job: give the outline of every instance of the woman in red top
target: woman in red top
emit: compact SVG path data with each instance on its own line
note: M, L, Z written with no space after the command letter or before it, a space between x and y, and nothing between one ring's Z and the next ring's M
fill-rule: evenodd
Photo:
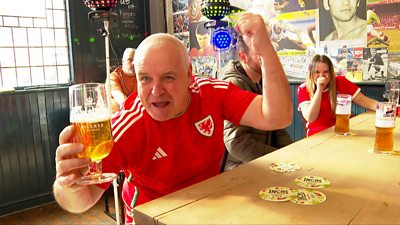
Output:
M349 81L345 77L335 76L333 65L330 59L324 55L315 55L309 67L309 72L305 83L301 84L298 89L298 99L299 103L298 110L301 111L303 117L307 122L307 136L309 136L334 125L336 120L335 116L336 102L336 94L348 94L352 95L352 101L356 104L368 110L376 111L376 100L371 99L361 93L360 88L356 85Z

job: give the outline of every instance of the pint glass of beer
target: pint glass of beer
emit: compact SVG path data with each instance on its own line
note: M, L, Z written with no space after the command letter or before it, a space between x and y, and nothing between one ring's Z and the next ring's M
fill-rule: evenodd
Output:
M350 134L349 129L349 119L351 114L351 110L352 96L347 94L337 94L337 100L336 111L336 116L335 133L341 135L348 135Z
M85 84L79 84L70 86L69 90L70 110L70 123L76 127L78 135L76 142L82 143L85 147L85 151L79 154L78 157L83 158L89 158L93 161L89 166L89 173L77 180L77 184L81 184L83 185L101 183L112 181L117 176L113 173L101 173L101 160L109 154L112 148L113 144L110 121L110 112L105 89L104 84L96 83L87 83Z
M376 132L374 150L374 152L379 153L392 153L393 149L394 134L393 134L395 126L396 112L395 113L396 107L395 103L391 102L378 102L376 109L376 118L375 122Z

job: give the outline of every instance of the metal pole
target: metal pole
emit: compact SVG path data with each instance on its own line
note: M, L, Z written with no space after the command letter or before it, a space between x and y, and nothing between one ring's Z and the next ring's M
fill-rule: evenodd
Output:
M107 17L105 20L104 18L104 27L106 32L105 41L106 62L106 73L107 77L106 80L107 86L106 84L107 102L110 104L108 105L110 116L111 114L111 95L110 74L110 64L109 43L109 21ZM120 225L121 220L120 215L119 202L117 178L119 176L116 176L113 180L114 200L115 207L116 223L118 225Z
M105 39L105 44L106 62L106 85L107 83L106 88L107 98L108 106L110 114L110 116L112 111L111 106L111 94L110 75L110 62L109 43L109 21L107 17L105 20L104 18L104 27L106 32Z
M118 187L117 180L117 176L114 180L113 178L113 182L114 198L115 209L116 219L116 224L119 225L120 225L121 220L120 216L119 201L118 192L117 185Z

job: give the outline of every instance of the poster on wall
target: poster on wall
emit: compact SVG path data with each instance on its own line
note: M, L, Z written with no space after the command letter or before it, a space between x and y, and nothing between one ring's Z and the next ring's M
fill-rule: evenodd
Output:
M363 80L366 81L383 81L387 79L388 59L388 49L386 48L364 48L363 51Z
M199 76L205 76L216 77L217 69L217 55L211 43L211 34L212 30L205 27L204 25L206 21L202 21L200 22L195 22L190 24L190 49L189 54L192 64L192 71L194 75Z
M345 77L352 82L383 82L388 78L400 78L400 0L356 0L352 1L344 0L251 0L237 1L232 0L231 4L236 7L241 7L246 11L259 14L265 19L268 32L272 43L276 50L289 81L304 81L308 71L308 66L311 59L315 54L324 54L330 57L334 65L336 75ZM234 59L234 54L212 50L211 38L212 31L208 31L209 38L203 43L200 34L197 30L198 24L208 20L201 13L201 0L189 0L188 12L190 23L190 54L193 64L194 74L218 77L221 69L229 60ZM371 62L375 49L383 59L383 66L377 66L378 63Z
M353 82L363 82L362 68L363 52L363 48L359 47L348 47L345 45L338 49L338 54L336 58L337 64L335 68L335 71L338 76L344 76L349 80Z
M346 1L346 5L343 0L320 0L319 11L319 35L320 45L325 46L325 45L329 48L338 48L344 45L351 47L365 47L366 45L367 32L366 9L366 0L350 1Z
M288 80L293 81L304 81L308 73L308 66L311 62L312 56L307 55L285 56L281 55L283 56L279 56L282 65Z
M389 52L399 52L400 50L400 1L397 2L387 3L387 1L368 1L367 12L367 31L368 37L367 47L387 47Z
M388 78L395 78L400 79L400 52L395 52L397 53L390 53L389 56L388 76Z
M305 55L307 48L315 46L314 32L316 24L316 5L305 1L290 0L292 1L282 0L274 0L273 5L274 11L267 15L269 19L268 24L268 30L270 37L272 43L279 55ZM265 2L263 9L266 8ZM259 12L260 10L254 10Z

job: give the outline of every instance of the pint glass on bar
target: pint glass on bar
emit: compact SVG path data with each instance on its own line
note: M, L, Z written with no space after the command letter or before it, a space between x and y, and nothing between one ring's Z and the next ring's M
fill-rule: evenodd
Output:
M104 84L96 83L88 83L73 85L69 88L70 106L70 123L76 127L77 131L77 140L73 141L81 143L85 146L85 151L78 154L78 157L83 158L90 158L92 162L89 166L89 174L86 175L79 178L76 182L83 185L101 183L112 181L117 176L112 173L102 173L101 169L101 160L109 154L113 146L113 141L110 122L110 112L108 105Z
M376 132L374 148L374 152L379 153L383 153L385 154L392 153L393 149L393 144L394 138L393 131L394 133L396 114L396 104L392 102L378 102L376 109L376 118L375 122Z
M336 115L335 133L341 135L346 135L350 134L349 129L349 120L351 112L351 105L352 99L351 95L345 94L338 94L337 96Z

